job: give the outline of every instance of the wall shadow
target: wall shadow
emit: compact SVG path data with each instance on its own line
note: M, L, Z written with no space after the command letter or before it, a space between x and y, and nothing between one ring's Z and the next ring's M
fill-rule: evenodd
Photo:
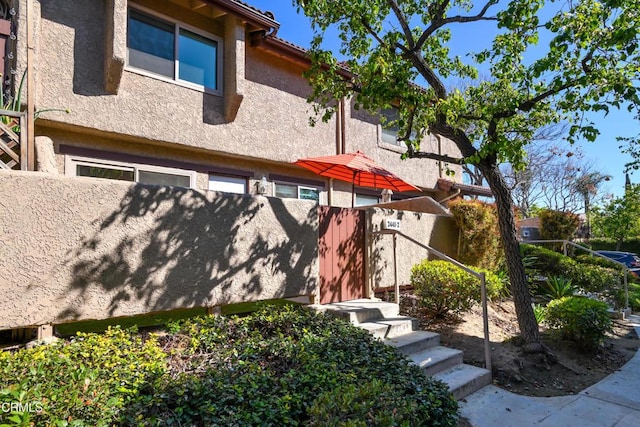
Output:
M47 0L41 2L41 13L43 20L52 21L73 29L74 34L73 45L73 93L86 96L100 96L109 95L104 89L104 53L105 49L104 34L105 27L103 19L106 13L105 2L96 2L92 0L79 0L71 2L63 2Z
M226 194L160 186L134 185L123 197L117 209L100 221L94 234L83 238L77 248L68 253L65 263L71 267L72 278L65 296L68 306L60 309L59 320L75 320L86 314L78 310L85 303L94 304L99 301L98 312L113 315L127 315L131 311L155 312L181 308L212 306L233 302L257 300L266 296L274 298L309 294L317 286L317 209L309 203L310 209L297 209L295 215L290 210L292 205L279 199Z

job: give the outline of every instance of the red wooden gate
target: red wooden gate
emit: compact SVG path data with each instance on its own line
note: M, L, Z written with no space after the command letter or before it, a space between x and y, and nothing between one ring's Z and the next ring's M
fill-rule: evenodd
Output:
M365 211L360 210L323 206L319 206L319 258L320 280L320 304L352 300L366 297L364 264L365 260Z

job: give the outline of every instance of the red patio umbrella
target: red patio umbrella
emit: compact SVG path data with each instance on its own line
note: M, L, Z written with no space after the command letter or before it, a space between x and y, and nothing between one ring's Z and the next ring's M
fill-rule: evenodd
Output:
M411 191L422 191L417 187L408 183L376 163L362 152L358 151L354 153L350 153L297 160L296 164L314 172L319 175L352 183L352 208L354 205L355 198L354 187L357 186L383 189L387 189L398 192Z

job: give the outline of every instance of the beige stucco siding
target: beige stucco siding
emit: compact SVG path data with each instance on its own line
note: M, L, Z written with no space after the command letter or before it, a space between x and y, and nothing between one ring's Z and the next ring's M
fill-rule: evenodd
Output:
M104 40L104 8L91 0L74 2L41 1L42 18L36 30L36 78L38 89L37 108L63 108L71 110L69 114L55 112L43 114L42 119L50 126L84 128L151 141L176 144L202 149L282 162L290 162L304 156L335 154L335 125L331 123L310 127L308 123L310 108L305 98L308 93L308 85L301 75L302 69L284 60L271 57L252 48L246 48L246 79L243 87L245 92L235 120L226 123L222 97L143 75L129 68L125 68L117 95L106 94L103 85ZM216 29L213 24L207 30Z
M107 180L53 176L35 172L29 173L1 171L0 177L0 329L84 319L98 319L190 307L199 307L301 295L317 295L318 261L317 251L318 225L316 204L312 202L261 197L223 195L218 193L166 187L137 185Z
M378 208L372 208L367 210L368 222L367 228L371 232L380 231L385 218L401 220L400 231L418 241L452 257L455 255L455 243L457 239L457 229L452 218L448 216ZM370 238L370 282L374 288L389 287L394 285L393 235L388 234L383 235L376 235ZM410 283L410 274L412 266L428 258L436 259L425 249L405 239L401 236L397 236L397 249L398 281L400 285Z

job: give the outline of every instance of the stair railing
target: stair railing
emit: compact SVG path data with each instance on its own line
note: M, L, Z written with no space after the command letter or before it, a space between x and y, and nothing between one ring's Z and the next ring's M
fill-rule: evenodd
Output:
M623 268L624 274L625 307L624 308L625 312L629 307L628 280L628 274L629 270L626 264L609 258L590 249L571 241L565 240L527 240L519 242L522 244L527 244L532 243L536 244L545 243L563 243L563 252L566 257L568 254L567 246L572 246L587 252L592 255L602 258L619 265Z
M491 346L489 336L489 328L487 302L486 279L484 272L478 272L437 250L405 234L398 230L390 229L383 229L378 231L370 232L369 236L388 235L393 235L393 241L394 277L395 302L399 305L399 288L397 258L396 249L397 251L397 236L400 236L409 241L426 250L440 259L448 262L474 276L479 279L481 287L481 300L483 312L484 342L485 368L492 372L491 365ZM368 266L369 260L366 261ZM368 257L368 251L364 251L366 252Z

